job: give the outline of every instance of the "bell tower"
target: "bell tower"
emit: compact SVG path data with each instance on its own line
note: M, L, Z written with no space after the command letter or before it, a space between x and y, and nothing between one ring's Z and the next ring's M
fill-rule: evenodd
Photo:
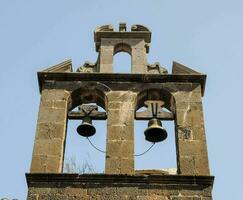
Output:
M214 177L210 175L208 161L208 157L203 117L202 98L205 89L206 75L197 72L177 62L173 62L171 74L157 62L153 64L149 64L146 57L149 52L149 47L151 40L151 32L147 27L140 25L133 25L129 32L125 23L120 23L118 32L110 24L97 27L94 32L95 47L98 54L96 63L86 62L74 72L73 71L71 59L37 73L41 95L40 105L30 172L26 174L28 186L28 200L65 199L65 200L74 199L86 200L91 199L103 200L118 199L130 200L134 199L143 200L157 199L170 200L207 200L212 199L211 193ZM98 132L92 124L92 120L104 120L107 119L107 131L105 172L101 174L73 174L63 173L63 164L68 120L79 120L83 122L76 128L79 136L90 137ZM156 145L163 145L163 141L171 134L175 134L177 166L176 173L162 170L150 171L134 169L134 120L143 120L148 122L148 127L144 132L144 139ZM131 57L131 74L126 74L113 73L113 56L119 52L128 52ZM162 127L165 120L174 121L175 133L168 132ZM137 111L142 107L146 107L146 111ZM98 106L102 107L106 112L99 111Z

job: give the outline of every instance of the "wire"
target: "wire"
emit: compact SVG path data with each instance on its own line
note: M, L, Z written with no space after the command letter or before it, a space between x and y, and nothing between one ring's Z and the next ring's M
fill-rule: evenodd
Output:
M104 151L98 148L92 143L88 137L86 137L91 145L93 147L97 150L103 153L106 153L106 151Z
M93 144L88 137L86 137L89 142L93 148L94 148L99 151L103 153L105 153L107 152L100 149ZM140 156L141 156L147 153L155 144L154 142L147 150L142 153L133 155L137 157Z
M141 156L147 153L155 144L154 142L147 150L142 153L133 155L136 156L138 156L136 157Z

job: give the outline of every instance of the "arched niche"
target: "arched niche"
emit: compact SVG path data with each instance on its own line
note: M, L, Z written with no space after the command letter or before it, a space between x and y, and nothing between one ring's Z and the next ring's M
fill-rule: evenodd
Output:
M160 100L164 102L164 107L170 111L174 114L175 112L175 100L172 94L173 93L171 93L165 89L151 88L150 89L146 89L137 94L137 101L135 109L136 110L140 109L140 108L145 106L144 102L147 100Z
M66 145L64 157L64 173L100 173L104 172L105 168L105 154L98 152L97 156L97 150L91 146L94 145L102 150L106 149L106 135L107 129L106 130L107 119L97 120L93 119L92 123L96 130L96 133L88 139L85 137L80 136L77 132L77 128L82 122L82 118L78 119L70 118L67 122L67 128ZM72 91L69 100L69 104L68 109L70 113L79 111L79 106L83 104L91 106L98 106L98 112L106 112L106 93L110 89L104 85L100 83L94 82L95 83L90 82L87 85L83 84ZM69 159L75 158L75 167L71 171L67 170L66 166L71 165L72 168L72 163ZM90 167L92 168L91 172L89 169L86 171L85 167Z
M152 149L142 156L135 156L135 169L136 173L143 173L145 168L147 173L154 173L157 169L157 173L164 173L173 174L177 173L177 158L175 138L176 138L175 129L174 119L173 118L169 119L162 120L162 126L167 130L168 136L166 140L160 143L156 143ZM135 116L138 117L137 112L146 112L149 108L146 104L147 101L154 101L156 102L163 101L164 105L161 109L166 112L169 113L175 114L175 100L172 93L165 89L157 88L149 88L142 91L138 93L136 105L135 109L136 111ZM134 125L135 131L135 143L134 141L135 149L135 154L143 152L151 147L151 143L145 140L144 131L148 128L148 124L149 120L143 120L136 118Z
M93 83L88 82L90 83L86 85L84 84L82 84L82 86L72 91L68 102L68 109L69 111L78 106L82 104L96 103L99 106L106 110L106 92L109 92L110 90L108 87L103 84L95 82Z
M114 46L113 59L112 69L113 73L131 73L132 71L132 64L131 49L130 45L129 45L125 43L119 43Z
M129 54L131 57L132 50L131 46L129 44L125 43L116 43L118 44L114 45L114 49L113 53L114 51L113 55L114 55L120 52L125 52Z

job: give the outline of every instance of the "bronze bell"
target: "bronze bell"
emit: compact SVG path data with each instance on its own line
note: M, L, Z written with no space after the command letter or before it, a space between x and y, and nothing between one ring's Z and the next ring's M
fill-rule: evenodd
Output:
M149 120L148 124L148 128L144 131L145 137L146 140L150 142L157 143L155 142L160 142L166 139L167 137L167 132L162 126L162 125L161 121L155 118L153 118Z
M92 121L90 117L84 117L83 120L82 124L77 127L77 131L80 135L84 137L88 137L92 136L96 133L96 129L95 128L92 124Z

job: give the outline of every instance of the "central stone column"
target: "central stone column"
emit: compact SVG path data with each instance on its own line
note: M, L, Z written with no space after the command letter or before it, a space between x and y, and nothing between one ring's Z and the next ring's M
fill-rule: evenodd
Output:
M110 174L134 174L134 112L136 96L136 93L128 91L113 91L108 93L107 94L107 111L108 115L107 122L107 137L106 156L106 160L105 173Z

